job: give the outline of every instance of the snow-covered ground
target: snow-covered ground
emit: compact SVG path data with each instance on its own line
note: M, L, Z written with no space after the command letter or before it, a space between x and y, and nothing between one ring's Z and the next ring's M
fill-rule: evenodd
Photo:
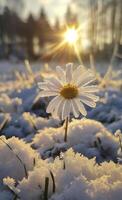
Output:
M122 199L122 155L120 143L121 143L122 121L122 81L121 64L113 70L111 68L106 76L101 76L101 73L106 70L107 71L105 63L98 64L98 69L96 73L97 81L101 88L99 93L100 99L95 109L91 109L87 108L88 114L85 119L81 116L77 119L72 119L69 125L68 132L68 142L64 143L63 139L64 135L65 124L58 119L56 119L46 113L46 109L49 99L39 97L39 89L37 85L37 81L42 81L45 76L54 76L52 69L55 69L56 64L51 63L51 67L42 63L32 64L32 67L21 64L13 64L6 61L0 63L0 127L1 131L0 144L0 200L11 200L15 199L28 200L47 200L45 195L46 187L46 182L48 189L48 200L109 200ZM97 72L102 69L100 74Z

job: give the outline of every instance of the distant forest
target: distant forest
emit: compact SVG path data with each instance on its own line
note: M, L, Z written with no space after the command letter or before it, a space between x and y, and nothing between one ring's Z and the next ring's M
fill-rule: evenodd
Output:
M24 59L26 57L34 59L46 53L46 46L49 44L53 44L57 43L61 40L60 35L64 32L66 28L66 24L69 26L73 26L77 27L81 25L86 19L87 23L87 27L85 32L87 39L91 42L91 47L89 51L94 52L103 52L111 50L117 43L121 50L122 38L122 0L112 0L108 1L104 0L89 0L87 7L86 16L82 19L79 14L80 13L74 14L71 9L69 5L66 12L64 24L60 26L60 21L57 17L53 26L49 23L49 20L45 11L43 7L40 10L40 14L37 19L30 13L25 21L13 10L5 6L3 11L0 15L0 58L8 58L12 55L19 57L20 59ZM83 8L81 1L76 1L82 13ZM81 34L82 32L85 30L81 30Z

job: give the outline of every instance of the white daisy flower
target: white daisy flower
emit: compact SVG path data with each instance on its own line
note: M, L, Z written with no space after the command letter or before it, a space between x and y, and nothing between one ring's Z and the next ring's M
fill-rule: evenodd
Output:
M85 103L86 105L94 108L96 106L96 102L99 100L99 96L94 95L95 92L98 92L98 87L95 85L88 85L91 83L95 80L95 78L92 72L93 71L89 69L87 70L83 67L82 66L78 66L74 71L73 68L73 64L69 62L66 66L66 71L65 71L59 66L56 67L57 75L57 77L51 78L48 79L43 82L38 83L40 89L44 90L40 92L40 96L43 97L55 96L50 102L47 108L46 112L48 113L52 113L53 116L61 118L63 120L67 118L70 114L71 112L76 118L78 117L80 113L84 116L88 115L84 105Z

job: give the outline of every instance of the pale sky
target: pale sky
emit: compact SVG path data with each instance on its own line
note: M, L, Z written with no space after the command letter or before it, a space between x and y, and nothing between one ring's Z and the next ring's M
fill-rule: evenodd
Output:
M25 5L25 9L23 9L23 16L27 16L28 12L30 11L36 15L38 15L39 12L41 7L44 7L50 21L53 23L56 17L57 17L62 21L64 16L66 12L67 6L72 4L73 0L23 0L23 1ZM10 5L11 7L15 5L16 2L17 4L19 0L8 0L11 4ZM0 5L5 5L7 0L1 0L0 1ZM75 9L75 6L74 7Z
M84 23L84 19L86 22L87 18L86 17L88 5L89 0L0 0L0 8L5 5L10 5L8 6L12 8L15 7L18 14L17 8L16 8L19 4L19 2L24 2L24 8L22 9L21 16L24 18L26 18L29 12L33 13L35 16L39 16L38 15L42 6L44 8L48 17L48 18L53 25L54 23L56 18L59 18L60 22L61 22L65 21L63 20L68 6L69 4L73 11L73 12L78 14L79 18L82 23ZM94 3L95 0L93 0ZM81 9L82 8L84 9Z

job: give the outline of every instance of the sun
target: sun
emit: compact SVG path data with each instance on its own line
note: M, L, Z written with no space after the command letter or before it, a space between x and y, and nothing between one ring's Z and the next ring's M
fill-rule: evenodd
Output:
M78 37L77 30L73 28L68 28L64 35L64 38L67 43L72 44L73 44L77 41Z

